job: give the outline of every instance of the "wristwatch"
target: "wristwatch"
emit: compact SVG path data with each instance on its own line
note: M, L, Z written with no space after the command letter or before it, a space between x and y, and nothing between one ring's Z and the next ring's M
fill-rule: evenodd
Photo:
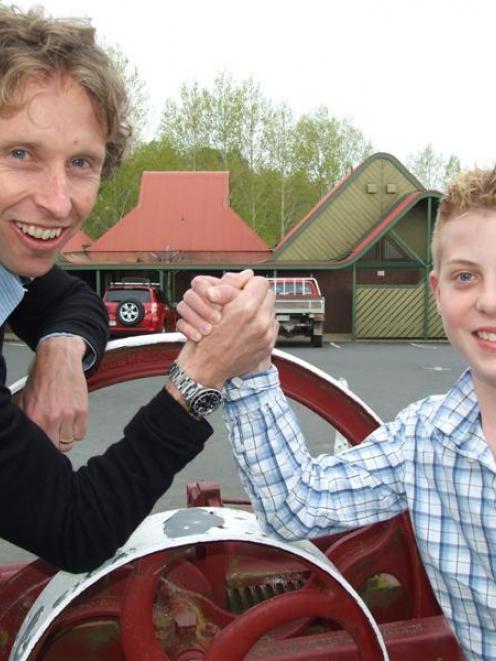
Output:
M189 406L190 410L194 415L203 416L208 415L218 409L222 401L222 394L218 389L207 387L199 383L194 381L187 375L179 364L175 361L171 367L169 374L170 381L180 392Z

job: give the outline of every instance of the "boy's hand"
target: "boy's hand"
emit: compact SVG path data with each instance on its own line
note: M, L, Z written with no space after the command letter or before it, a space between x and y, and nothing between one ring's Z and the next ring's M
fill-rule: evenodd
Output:
M35 358L24 389L13 401L47 434L55 446L63 452L68 452L77 440L81 440L85 436L87 428L88 400L87 384L82 365L82 359L86 350L85 341L78 337L56 336L42 341L37 348Z
M238 273L227 273L221 278L205 275L195 277L191 283L191 287L184 295L183 300L177 305L177 310L181 317L177 324L177 330L181 332L190 340L197 342L212 331L212 327L220 321L222 313L223 306L232 301L254 276L253 270L248 269Z

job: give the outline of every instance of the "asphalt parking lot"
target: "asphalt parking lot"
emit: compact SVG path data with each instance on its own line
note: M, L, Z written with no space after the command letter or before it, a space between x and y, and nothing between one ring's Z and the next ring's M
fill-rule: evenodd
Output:
M337 378L344 378L353 391L384 420L390 419L407 404L426 395L446 391L464 368L463 361L447 343L372 343L341 342L327 340L322 348L311 348L306 341L282 341L278 347L316 366ZM103 452L108 445L120 438L122 429L139 406L149 400L162 385L163 378L151 378L121 384L104 389L90 395L90 417L88 435L70 454L74 467L84 464L90 456ZM241 497L243 493L231 458L226 434L220 413L211 417L215 432L203 453L187 466L176 478L170 489L158 502L154 511L182 507L185 503L186 484L195 480L215 480L220 482L223 494L230 497ZM334 430L316 416L299 405L294 405L312 452L316 454L328 451L334 438ZM8 382L11 383L25 374L31 359L31 352L19 342L6 343L5 354L8 365ZM29 554L5 542L0 542L0 563L19 561L31 558Z

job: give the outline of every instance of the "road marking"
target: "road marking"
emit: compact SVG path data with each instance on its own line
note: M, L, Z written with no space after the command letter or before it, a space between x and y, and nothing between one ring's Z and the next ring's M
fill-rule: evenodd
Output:
M334 342L330 342L329 344L335 348L341 349L342 347Z
M414 343L410 343L410 346L417 348L426 349L434 349L434 350L438 348L437 346L430 345L426 345Z
M446 371L450 371L453 369L449 367L436 366L432 366L434 367L423 367L424 370L436 371L439 372Z

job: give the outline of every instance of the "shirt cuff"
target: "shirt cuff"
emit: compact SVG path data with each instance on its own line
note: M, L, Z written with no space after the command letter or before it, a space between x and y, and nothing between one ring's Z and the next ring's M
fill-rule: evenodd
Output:
M225 403L247 400L255 395L259 396L264 391L268 391L280 388L280 383L278 371L274 365L268 370L239 377L235 377L226 381L223 388L223 397Z
M94 348L90 342L85 338L76 334L72 333L64 332L55 332L44 336L39 340L38 344L52 337L62 336L69 337L79 337L85 342L86 346L86 351L83 357L82 362L83 371L86 371L90 369L95 365L97 357L96 352Z

